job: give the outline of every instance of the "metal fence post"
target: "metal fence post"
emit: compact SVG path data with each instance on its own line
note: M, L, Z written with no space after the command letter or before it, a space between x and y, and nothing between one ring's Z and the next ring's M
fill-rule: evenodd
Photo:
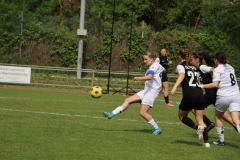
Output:
M93 69L92 74L91 87L93 86L94 82L94 71Z

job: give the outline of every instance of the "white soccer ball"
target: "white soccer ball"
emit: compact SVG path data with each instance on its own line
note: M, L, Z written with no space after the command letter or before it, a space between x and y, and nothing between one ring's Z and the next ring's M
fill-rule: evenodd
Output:
M90 91L90 95L94 98L100 98L102 95L102 88L98 86L93 86Z

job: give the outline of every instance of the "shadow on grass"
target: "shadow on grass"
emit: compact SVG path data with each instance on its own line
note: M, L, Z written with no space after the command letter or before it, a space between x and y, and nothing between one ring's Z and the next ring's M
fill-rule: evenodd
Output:
M199 146L199 143L204 143L202 142L194 141L196 142L191 141L177 140L172 143L178 143L191 145L195 145ZM227 147L238 148L239 150L240 147L236 145L229 143L227 143L227 141L225 146L218 146L221 147ZM214 141L218 139L217 136L214 140L211 138L209 138L209 142L210 144L216 146L213 144L213 140ZM193 134L191 137L197 137L197 136Z
M173 144L177 143L178 144L185 144L190 145L199 146L199 142L190 141L180 140L176 140L172 142Z
M229 143L227 143L227 141L225 146L218 146L221 147L227 147L238 148L239 150L240 147L236 145ZM211 140L210 143L210 144L215 145L213 144L212 144Z
M215 134L216 135L208 134L209 140L214 139L218 139L218 136ZM195 135L194 133L192 134L187 135L190 137L196 138L197 140L198 136L197 133Z
M117 128L113 129L101 129L103 128L99 129L101 128L98 129L94 128L94 130L103 130L113 132L135 132L148 133L148 134L153 132L153 130L149 129L128 129L130 130L126 129L115 129Z
M149 133L147 134L152 133L152 130L150 129L132 129L130 130L122 130L120 131L132 132L136 132Z

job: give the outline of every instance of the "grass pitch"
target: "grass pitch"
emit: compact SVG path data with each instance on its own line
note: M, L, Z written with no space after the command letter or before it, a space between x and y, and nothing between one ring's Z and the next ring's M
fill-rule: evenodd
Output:
M153 135L151 126L139 115L139 108L140 104L132 104L126 111L109 120L102 116L102 110L110 111L121 105L126 97L118 94L112 95L104 95L99 99L94 99L87 93L55 90L23 89L7 88L0 85L0 134L0 159L6 160L27 159L71 160L76 159L87 160L91 160L95 159L100 160L112 159L117 160L136 160L143 159L150 160L154 159L171 160L177 159L186 160L204 159L205 160L224 160L230 158L234 160L240 159L239 148L240 150L240 136L231 126L224 122L225 128L225 136L226 146L216 146L212 144L210 148L204 148L202 143L198 142L196 131L182 124L178 119L177 115L180 98L170 96L170 100L176 107L165 107L162 94L156 101L153 109L150 109L150 113L164 132L160 135ZM211 105L205 112L208 117L213 120L214 109ZM209 134L210 143L218 138L215 128ZM189 117L193 118L191 113Z

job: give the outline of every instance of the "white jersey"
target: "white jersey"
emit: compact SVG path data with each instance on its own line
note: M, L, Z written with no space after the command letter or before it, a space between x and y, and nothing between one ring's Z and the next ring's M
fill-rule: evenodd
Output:
M211 67L204 65L200 65L199 69L203 72L201 73L207 74L205 73L210 73L210 71L212 67Z
M160 65L160 60L158 56L155 60L155 62L159 63Z
M157 62L156 61L150 66L149 67L145 74L146 76L150 74L154 75L152 76L154 77L150 80L147 80L145 83L145 88L151 88L155 90L159 91L162 86L162 82L160 77L159 75L166 69Z
M233 67L228 64L220 64L219 66L214 69L213 74L213 82L219 82L219 86L217 93L217 95L222 96L228 96L239 95L239 89L235 74L235 71Z
M206 65L200 65L198 69L197 70L198 82L200 83L207 84L212 83L212 79L211 70L212 67L210 67Z

